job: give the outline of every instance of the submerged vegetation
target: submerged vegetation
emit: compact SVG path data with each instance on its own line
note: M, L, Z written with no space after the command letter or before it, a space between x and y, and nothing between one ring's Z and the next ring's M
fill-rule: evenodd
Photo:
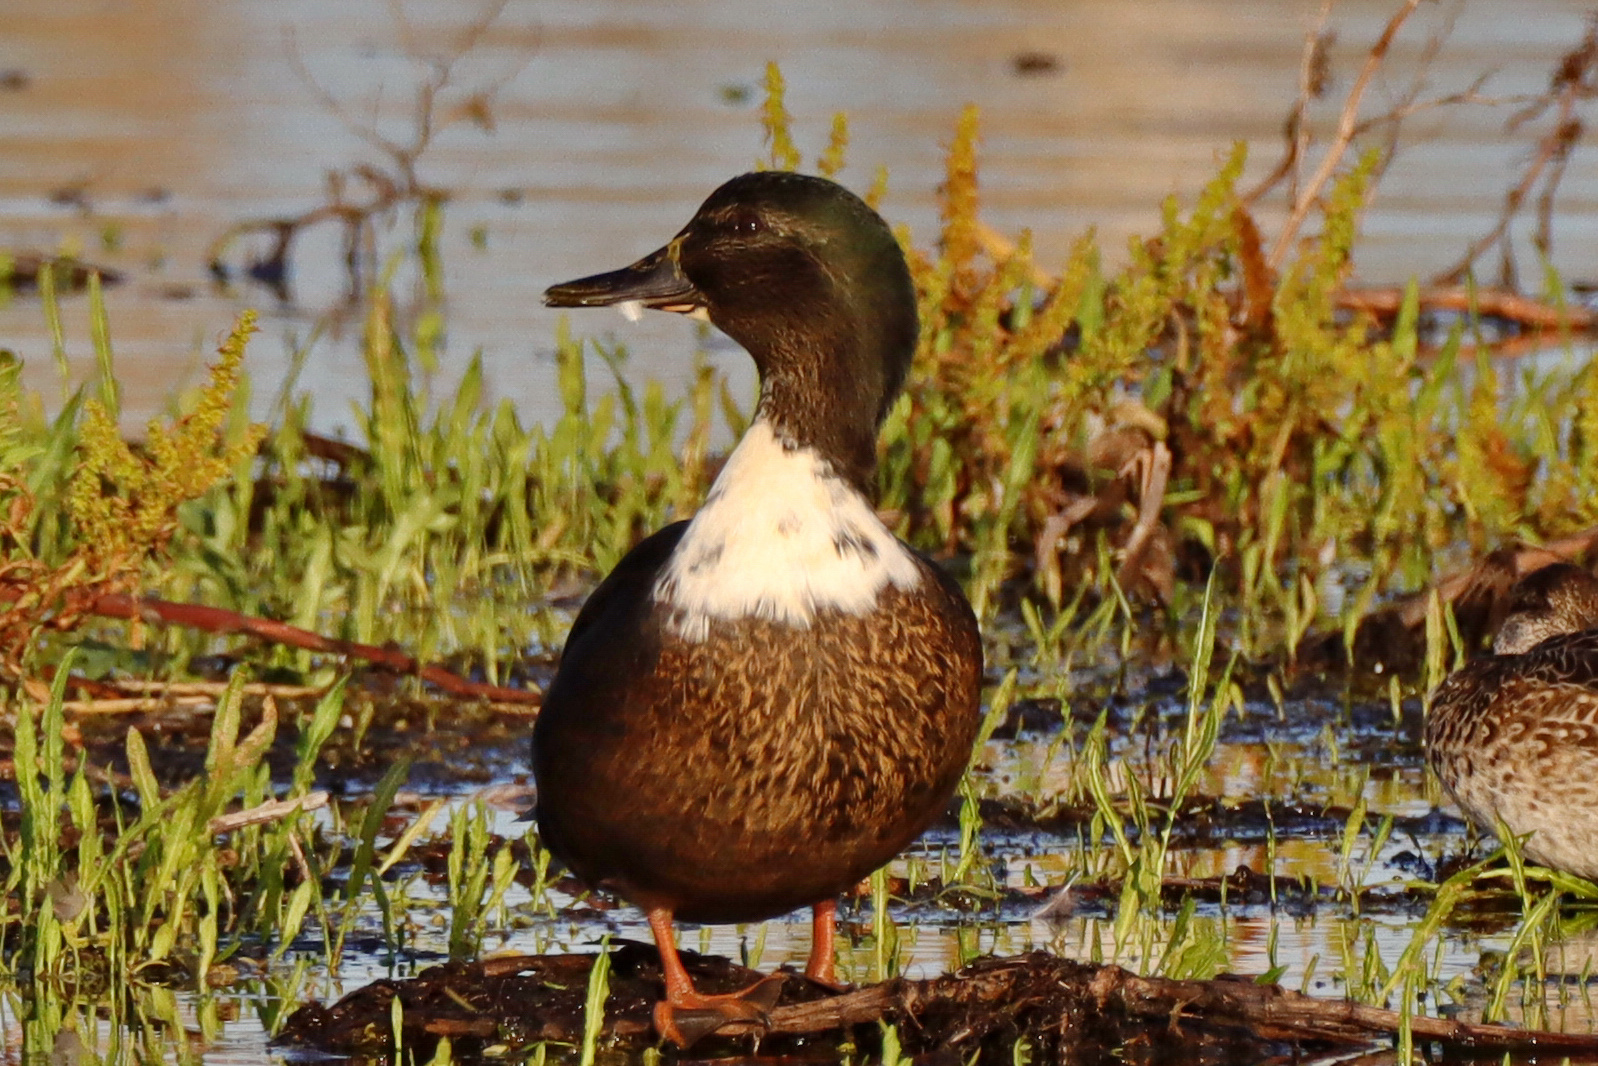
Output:
M1429 323L1416 285L1381 319L1346 298L1361 210L1381 177L1381 155L1350 153L1314 201L1313 235L1266 239L1238 146L1190 206L1168 201L1159 230L1110 271L1090 235L1056 269L982 224L975 108L954 128L936 237L904 233L920 295L922 339L909 384L881 435L880 506L897 532L958 574L983 618L989 641L988 715L958 815L846 905L854 932L845 971L864 982L901 974L922 922L950 932L955 962L1030 946L1017 914L1081 918L1049 946L1176 980L1210 978L1229 966L1229 908L1270 916L1262 981L1334 979L1336 992L1408 1015L1477 994L1479 1014L1546 1023L1550 945L1590 927L1594 886L1526 867L1508 840L1508 867L1459 857L1460 825L1416 809L1383 809L1381 772L1420 780L1414 740L1426 690L1475 638L1441 595L1423 596L1413 661L1365 660L1382 674L1375 703L1363 669L1339 678L1373 609L1427 589L1493 548L1578 535L1598 523L1598 370L1584 357L1507 373L1478 313ZM248 317L227 338L210 381L132 446L119 438L111 329L91 283L101 372L51 416L10 365L0 370L0 645L14 793L0 808L0 987L37 1049L68 1031L91 1043L95 1002L180 1030L171 995L258 980L263 1027L276 1033L317 972L328 995L356 936L393 971L430 952L464 961L519 927L541 948L614 931L603 900L560 880L531 830L510 830L481 803L405 796L409 731L467 711L422 685L312 649L234 640L133 610L114 619L96 608L109 596L162 597L447 662L460 674L537 689L581 594L644 534L695 509L717 468L717 430L742 431L750 405L701 364L680 394L628 382L622 352L559 337L560 418L528 426L508 404L486 407L479 362L449 396L426 391L439 322L426 315L408 332L383 286L367 295L363 342L370 390L354 444L310 432L311 400L286 387L265 428L248 422ZM591 1003L572 1046L528 1032L454 1032L517 1053L596 1061L600 1005L632 975L597 966L574 976ZM452 1053L394 994L359 1048L401 1057ZM1443 938L1465 927L1515 930L1475 989L1442 972ZM1340 957L1278 963L1278 931L1320 907L1333 914ZM803 164L774 68L763 113L773 167ZM198 744L154 739L165 714L196 694L215 709ZM410 254L436 279L441 197L421 198ZM1249 867L1223 868L1181 854L1194 838L1245 842ZM838 1054L900 1062L901 1035L888 1025ZM1225 739L1264 735L1254 763L1216 765ZM333 803L315 789L341 759L358 798ZM849 128L837 118L816 169L843 168ZM1288 692L1327 702L1325 720L1288 722ZM89 717L119 699L146 713L125 730ZM1298 663L1315 634L1330 634L1338 654L1316 657L1314 679ZM1282 854L1308 841L1326 860L1296 868ZM1047 839L1047 856L1013 840L1016 824ZM1026 1032L995 1030L1023 1062ZM1397 946L1379 934L1383 915L1407 930ZM744 964L757 966L765 939L743 940ZM1542 303L1557 310L1566 296L1552 276ZM523 720L497 726L519 751ZM1586 997L1586 978L1554 997Z

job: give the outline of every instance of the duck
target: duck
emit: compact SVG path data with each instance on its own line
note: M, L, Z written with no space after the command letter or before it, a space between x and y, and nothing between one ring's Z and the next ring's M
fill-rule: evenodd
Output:
M694 514L644 538L605 577L578 612L532 731L537 827L544 845L582 881L642 908L660 953L665 993L652 1014L661 1037L683 1046L732 1022L764 1023L783 982L775 974L731 994L698 993L674 946L674 921L713 924L757 922L810 907L813 936L804 976L837 989L834 945L837 897L905 850L946 809L969 762L979 723L983 655L977 619L957 582L891 532L873 508L878 432L906 379L919 336L916 293L904 254L886 221L861 199L831 179L766 170L737 176L716 189L668 244L627 267L554 285L543 294L548 307L652 309L704 317L748 352L759 374L755 415Z
M1496 836L1500 826L1522 841L1522 855L1537 864L1598 881L1598 576L1569 562L1554 562L1519 579L1510 591L1508 612L1494 637L1492 654L1473 660L1452 673L1434 692L1423 736L1427 760L1448 794L1477 826Z

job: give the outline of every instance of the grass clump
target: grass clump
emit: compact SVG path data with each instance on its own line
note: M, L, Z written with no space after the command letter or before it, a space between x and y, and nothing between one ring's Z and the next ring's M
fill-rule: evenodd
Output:
M1347 629L1380 598L1420 587L1434 576L1437 553L1487 546L1509 537L1552 538L1590 521L1598 474L1586 373L1525 381L1499 376L1485 356L1461 368L1462 328L1427 352L1414 298L1389 330L1340 307L1377 158L1352 163L1323 197L1317 232L1273 270L1249 204L1236 190L1246 157L1238 147L1188 210L1168 200L1158 235L1129 245L1126 266L1109 272L1090 234L1054 273L1036 264L1026 234L1011 244L980 220L979 114L964 112L949 148L940 233L928 251L904 233L920 295L923 334L906 394L890 415L881 441L880 502L907 539L956 563L983 615L1017 606L1040 633L1071 615L1053 650L1105 635L1104 603L1129 622L1140 599L1186 619L1212 569L1220 608L1242 607L1235 635L1250 656L1289 653L1311 628ZM126 540L159 542L171 565L143 564L136 585L167 598L196 600L368 643L398 642L423 660L452 655L496 680L529 649L558 644L566 619L542 605L551 589L606 572L640 536L694 510L714 471L708 445L718 421L741 430L745 406L701 365L682 394L626 382L623 354L562 337L556 346L562 414L551 426L526 426L509 405L484 405L482 367L474 361L452 395L432 395L426 385L434 325L405 335L382 288L368 301L364 348L372 396L358 413L359 445L325 441L309 431L311 402L287 389L252 476L189 498L253 447L256 436L235 429L230 449L182 465L184 482L159 472L222 426L219 400L139 455L115 441L106 410L80 399L55 423L12 432L28 485L53 479L62 494L53 544L88 539L132 560ZM779 71L770 69L763 116L772 167L800 163ZM194 655L217 650L214 638L170 631L144 657L178 673ZM289 680L330 681L330 664L304 652L271 652L262 664ZM82 441L105 472L64 492L60 455ZM832 173L843 167L849 129L839 115L816 165ZM610 369L604 390L589 381L589 364Z
M28 712L16 715L15 756L23 822L16 842L6 841L4 891L0 930L7 968L66 986L99 988L128 979L206 986L209 968L225 960L246 934L293 939L298 935L316 886L309 880L294 890L289 880L297 856L304 858L305 813L296 811L266 826L252 826L224 835L214 821L236 803L252 808L273 794L266 757L279 723L272 703L252 729L242 732L242 675L219 701L202 775L170 793L158 786L143 736L137 728L127 731L126 758L133 796L127 804L98 797L86 759L66 757L63 688L59 683L36 723ZM340 692L318 706L305 736L326 739L343 706ZM320 744L304 743L288 798L305 797Z
M96 398L86 401L78 445L82 464L67 488L65 509L91 568L110 573L128 569L134 562L163 551L177 527L177 510L184 504L205 495L255 453L266 431L264 426L251 426L231 441L225 435L249 335L256 330L256 314L246 311L219 350L220 359L210 369L208 383L201 391L193 409L169 428L153 420L138 454L122 437L113 410Z
M256 327L253 313L244 314L231 332L190 410L167 425L151 422L144 443L136 448L123 439L117 427L115 386L102 381L102 398L74 397L53 425L26 417L31 398L23 394L17 364L0 369L0 459L8 473L0 477L0 541L5 555L0 574L0 669L14 681L32 681L23 663L42 633L75 629L99 597L139 588L148 569L165 565L183 507L211 493L252 458L266 430L252 425L229 432L247 339ZM34 681L29 688L37 700L47 691Z
M1188 211L1168 199L1160 234L1131 243L1124 268L1107 274L1092 236L1081 239L1056 275L1038 269L1026 235L1012 245L981 223L976 161L977 113L970 108L957 128L941 193L944 220L934 254L919 252L906 234L921 298L923 338L907 391L884 433L881 490L904 535L931 550L970 556L972 600L985 610L1034 595L1061 611L1073 586L1155 601L1186 617L1198 579L1218 570L1222 602L1244 607L1238 639L1251 654L1289 653L1311 625L1350 627L1379 597L1420 588L1434 576L1439 551L1486 548L1513 537L1549 539L1588 525L1594 483L1587 371L1502 381L1486 348L1462 364L1463 321L1432 351L1422 344L1415 291L1390 329L1343 309L1339 298L1351 275L1359 219L1380 159L1369 153L1348 166L1323 197L1318 235L1302 241L1278 273L1266 265L1258 226L1237 188L1246 154L1237 146Z

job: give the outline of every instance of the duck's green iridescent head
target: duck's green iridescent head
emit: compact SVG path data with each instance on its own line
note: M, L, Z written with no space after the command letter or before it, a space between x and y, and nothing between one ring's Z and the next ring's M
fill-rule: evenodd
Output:
M857 196L828 179L781 172L754 172L734 178L713 192L672 242L627 268L554 286L544 294L547 305L561 307L607 306L635 301L649 307L682 312L705 311L711 321L751 353L762 379L761 415L794 445L816 447L842 474L864 488L874 466L876 430L903 383L919 336L915 292L903 253L885 221Z

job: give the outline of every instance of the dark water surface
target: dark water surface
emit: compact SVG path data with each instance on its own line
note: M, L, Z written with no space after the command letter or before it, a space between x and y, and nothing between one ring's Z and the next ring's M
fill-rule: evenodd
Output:
M492 107L492 133L466 123L445 131L420 163L424 180L452 191L443 237L448 331L440 372L444 384L481 350L491 390L539 419L553 411L552 315L537 304L547 283L626 262L672 235L707 191L762 156L756 111L765 61L781 62L807 166L825 143L832 112L849 111L853 142L843 179L863 190L881 165L892 174L885 212L930 241L944 145L965 102L984 109L983 182L988 220L1008 234L1030 226L1043 264L1062 262L1072 239L1094 226L1112 263L1131 235L1153 232L1163 196L1193 196L1234 140L1253 143L1252 175L1277 159L1279 130L1298 83L1302 38L1321 8L1310 0L881 0L835 5L636 0L511 1L463 62L439 113L457 115L472 91L509 76ZM289 348L303 344L344 289L333 232L313 232L296 258L292 302L281 304L262 288L219 294L205 271L206 246L232 222L301 211L319 202L328 169L379 158L349 125L405 136L420 67L405 58L404 39L423 55L446 51L478 8L462 3L285 0L8 0L0 15L0 250L71 250L128 274L110 296L110 318L131 417L142 417L187 380L240 306L261 306L267 321L250 357L262 412L287 373ZM1366 221L1358 268L1364 281L1396 281L1442 269L1494 220L1501 197L1531 153L1529 135L1505 135L1506 108L1472 107L1418 115ZM1428 76L1436 91L1457 91L1488 70L1494 96L1541 91L1556 57L1581 36L1586 0L1480 0L1450 7L1426 4L1396 43L1387 74L1372 85L1367 112L1381 110L1405 89L1428 39L1452 17L1454 30ZM315 395L322 428L348 423L347 402L362 395L358 317L345 316L311 343L301 384ZM657 315L634 327L607 316L583 316L575 328L626 340L637 376L683 381L696 338L692 325ZM1561 194L1556 263L1570 280L1598 278L1598 172L1577 159ZM57 396L49 335L35 298L23 295L0 309L0 343L27 359L36 385ZM1336 98L1395 6L1390 0L1349 0L1334 8ZM93 365L85 300L67 301L66 349L79 375ZM716 359L745 384L749 373L736 351L711 343ZM348 123L326 112L308 78L345 105ZM1316 113L1322 131L1335 117L1329 105Z

